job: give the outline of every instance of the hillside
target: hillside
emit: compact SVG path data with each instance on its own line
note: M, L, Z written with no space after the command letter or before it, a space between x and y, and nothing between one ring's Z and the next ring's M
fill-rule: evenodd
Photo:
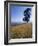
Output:
M14 38L32 38L32 24L30 23L25 24L24 22L24 24L20 24L13 27L12 25L11 28L10 32L11 36L9 37Z

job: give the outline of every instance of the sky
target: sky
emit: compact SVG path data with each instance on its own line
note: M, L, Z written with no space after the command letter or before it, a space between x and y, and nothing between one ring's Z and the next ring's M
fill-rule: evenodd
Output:
M10 5L10 13L11 19L11 23L15 22L18 23L24 23L23 19L24 17L24 10L28 9L26 8L31 8L32 10L32 7L24 6L20 6ZM30 20L29 22L32 22L32 14Z

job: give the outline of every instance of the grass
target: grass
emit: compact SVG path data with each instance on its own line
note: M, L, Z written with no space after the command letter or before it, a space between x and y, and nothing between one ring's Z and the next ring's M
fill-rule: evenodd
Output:
M10 29L11 36L10 37L15 39L16 38L32 38L32 24L30 23L26 23L28 24L23 24L16 26L13 27L12 25Z

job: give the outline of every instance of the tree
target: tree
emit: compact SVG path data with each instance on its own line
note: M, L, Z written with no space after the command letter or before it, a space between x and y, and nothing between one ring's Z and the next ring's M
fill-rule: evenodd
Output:
M31 12L31 8L27 8L24 12L24 16L23 21L26 21L28 24L30 17L31 13L29 12Z

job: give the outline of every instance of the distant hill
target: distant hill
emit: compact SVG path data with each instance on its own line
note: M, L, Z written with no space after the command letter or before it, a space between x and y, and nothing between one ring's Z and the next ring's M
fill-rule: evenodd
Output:
M27 23L24 22L24 23L21 23L21 22L20 23L15 23L13 22L13 23L11 23L11 26L17 26L17 25L27 24ZM28 24L29 24L29 23Z

